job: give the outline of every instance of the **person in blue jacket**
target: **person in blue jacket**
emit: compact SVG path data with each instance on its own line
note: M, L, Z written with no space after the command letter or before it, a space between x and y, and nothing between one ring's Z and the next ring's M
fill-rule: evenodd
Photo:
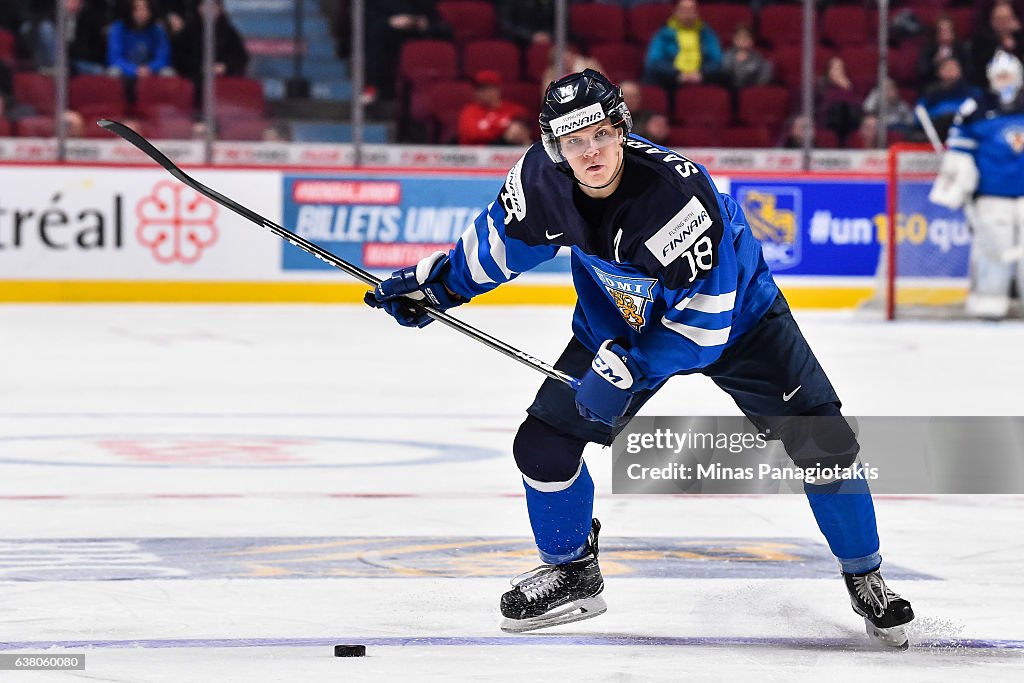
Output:
M669 88L684 84L696 84L719 79L723 61L720 41L715 31L700 19L697 0L679 0L673 13L666 24L653 36L647 51L645 61L645 79Z
M108 38L108 66L113 73L130 78L137 78L171 73L170 61L171 55L169 40L164 30L155 20L150 0L132 0L130 7L130 14L125 18L115 21L111 26Z
M859 444L840 410L840 400L798 327L763 258L761 248L735 199L718 191L706 168L682 155L631 134L632 119L619 88L589 68L549 84L540 113L542 144L534 144L510 171L501 190L448 253L438 252L382 281L364 300L408 326L423 326L432 320L416 303L417 299L446 310L502 285L568 248L577 298L570 341L554 367L581 380L576 390L550 378L543 383L515 438L512 452L522 475L533 536L544 564L519 578L500 600L504 631L521 632L596 616L606 611L598 554L599 522L593 518L594 485L582 456L586 443L609 444L650 397L672 376L699 373L709 376L762 432L782 441L791 459L806 471L832 467L838 475L804 486L813 514L840 565L855 613L865 618L869 634L889 646L908 646L904 625L913 619L911 604L887 588L879 572L881 560L872 499L858 459Z

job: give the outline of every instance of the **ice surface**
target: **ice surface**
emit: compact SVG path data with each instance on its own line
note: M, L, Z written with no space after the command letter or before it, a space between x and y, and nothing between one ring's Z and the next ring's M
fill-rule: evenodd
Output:
M905 653L871 651L802 496L728 497L612 496L608 451L588 450L588 463L597 483L609 612L594 620L519 637L500 633L497 600L512 575L534 566L521 484L510 451L511 438L542 377L436 324L423 331L400 329L379 313L352 306L0 306L0 650L88 653L85 672L0 674L6 680L214 681L313 680L709 680L744 675L763 680L1020 680L1024 675L1023 496L882 497L876 501L886 563L893 568L891 585L915 605L914 647ZM883 324L836 313L798 313L798 319L852 415L1024 415L1024 325L959 322ZM570 334L568 309L471 306L458 315L540 358L553 362ZM730 400L703 377L677 378L648 405L644 414L737 414ZM366 659L335 659L332 643L368 643Z

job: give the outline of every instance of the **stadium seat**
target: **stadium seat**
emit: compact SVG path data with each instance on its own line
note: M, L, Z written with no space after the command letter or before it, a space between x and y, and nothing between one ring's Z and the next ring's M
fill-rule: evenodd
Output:
M776 127L782 124L788 116L792 98L790 91L784 86L750 86L739 91L737 118L738 122L743 124Z
M56 94L54 82L52 76L29 72L16 72L13 77L13 97L16 102L31 106L40 114L53 114L55 110Z
M719 137L721 146L733 148L756 148L773 147L773 142L766 128L762 126L752 127L731 127L722 130Z
M838 53L845 63L847 74L853 83L855 88L865 94L877 83L879 57L877 47L873 45L846 45L839 48Z
M0 118L0 137L12 137L12 126L9 120L5 118Z
M677 88L675 92L672 120L674 124L689 126L703 126L709 128L720 128L728 125L732 117L731 112L731 97L729 91L722 87L710 85L694 85Z
M125 112L126 106L123 82L117 78L100 75L81 75L71 79L69 86L69 107L80 112L88 120L97 115L122 116Z
M462 57L463 73L466 78L471 79L481 70L491 70L496 71L501 75L503 82L512 82L519 81L521 77L521 53L519 47L514 42L507 40L479 40L464 45L462 49Z
M629 35L632 39L646 48L652 37L665 24L673 11L673 4L644 3L631 6L628 17L628 25Z
M461 110L475 99L474 88L469 83L460 81L447 81L428 84L422 92L417 91L416 98L422 98L421 110L423 119L419 119L427 124L432 142L447 144L456 142L458 120Z
M457 76L457 62L455 46L447 41L429 40L411 40L404 42L400 50L398 71L399 85L404 88L408 84L413 83L417 85L433 81L455 80Z
M262 83L258 80L242 77L217 77L214 86L215 99L218 118L238 115L252 117L261 117L265 110L265 103Z
M552 52L554 48L551 44L539 43L533 43L526 50L526 79L540 83L543 79L544 73L552 62ZM570 42L569 47L578 52L578 48Z
M162 139L169 140L192 139L194 122L188 117L179 115L166 115L146 120L143 125L147 137L158 140Z
M437 10L442 19L451 27L455 42L461 44L476 40L492 39L495 35L496 20L494 7L492 3L480 0L450 0L437 3Z
M702 3L699 10L701 17L717 34L723 46L731 44L731 38L737 26L743 24L752 30L754 29L753 13L748 5L716 2L717 3Z
M951 7L947 11L955 26L955 31L959 40L967 40L972 34L974 29L975 15L976 11L974 7L967 6L965 7Z
M6 29L0 29L0 59L10 66L15 62L15 37L13 33Z
M524 107L532 118L539 112L542 96L539 87L535 82L519 82L503 83L501 88L503 99L516 103Z
M194 86L190 80L178 77L141 78L136 85L136 108L140 115L151 118L156 112L176 112L180 114L190 113L194 107Z
M783 5L774 4L764 6L761 10L758 20L758 29L757 34L761 43L774 47L787 46L800 46L802 37L803 15L803 8L798 5Z
M53 116L27 116L17 121L14 126L15 135L19 137L55 137L55 122Z
M777 82L791 89L800 87L802 75L802 49L800 45L783 45L776 48L767 56L774 63L774 77ZM819 45L814 52L814 63L812 80L815 80L823 74L827 62L834 54L833 50Z
M823 13L822 20L822 36L831 44L837 46L856 44L862 44L869 41L871 37L870 31L872 26L869 22L869 14L861 5L834 5L826 8Z
M622 42L625 38L625 10L619 5L599 5L586 3L569 6L569 30L574 37L589 46L599 43L610 42Z
M605 69L605 74L613 83L620 83L625 80L639 80L643 73L644 49L636 45L622 42L623 43L604 43L593 46L590 50L590 56L597 60Z
M243 117L239 118L227 118L219 122L217 138L221 140L234 141L259 141L263 139L264 133L268 127L268 122L261 117Z
M681 148L714 147L719 146L719 131L701 126L672 126L670 133L667 146L671 148Z
M916 71L918 55L918 47L914 44L901 44L900 46L890 49L888 58L889 62L889 74L899 85L916 86Z
M814 148L819 149L835 149L839 147L837 134L828 128L815 128Z
M641 88L643 108L649 111L665 115L669 115L669 103L667 93L662 87L651 84L641 84Z

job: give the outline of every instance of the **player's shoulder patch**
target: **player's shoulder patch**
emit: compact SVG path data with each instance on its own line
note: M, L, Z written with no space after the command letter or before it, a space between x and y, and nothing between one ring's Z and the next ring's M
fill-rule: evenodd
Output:
M526 217L527 210L525 189L523 183L523 167L529 152L526 152L508 172L504 185L499 195L499 200L504 207L505 217L504 221L507 226L513 219L522 222Z
M663 266L667 266L697 242L699 238L710 230L715 222L711 213L698 196L694 195L686 203L668 222L644 242L645 246Z

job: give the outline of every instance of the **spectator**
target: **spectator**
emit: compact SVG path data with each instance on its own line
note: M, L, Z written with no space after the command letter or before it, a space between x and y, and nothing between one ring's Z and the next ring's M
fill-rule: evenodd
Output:
M173 70L170 65L170 47L168 38L163 28L155 21L150 0L132 0L129 15L114 22L111 27L108 42L108 68L113 75L121 75L130 79L143 78L153 75L173 75Z
M458 122L458 144L471 145L503 144L514 145L530 145L533 141L527 124L528 114L521 105L503 100L501 94L501 77L497 71L485 70L476 74L474 80L476 101L468 104L460 111Z
M827 61L825 73L819 81L817 94L819 103L817 108L821 117L819 124L835 133L840 145L844 144L847 136L859 127L861 115L860 100L847 73L844 60L840 57L834 56Z
M909 105L901 99L896 83L892 78L887 78L886 83L886 128L890 131L905 132L915 126L915 117ZM877 117L880 112L880 89L876 86L868 95L863 104L862 108L865 114L869 114Z
M945 139L946 134L962 102L969 98L979 98L982 91L964 79L960 63L954 57L948 57L940 63L938 71L939 80L925 90L918 103L925 108L941 138Z
M950 16L942 14L936 20L933 35L920 51L916 71L918 85L922 90L938 80L937 70L940 62L948 57L954 57L962 64L968 64L968 49L963 41L958 42L955 30L955 24Z
M554 27L555 0L497 0L496 11L499 31L504 37L517 42L522 48L534 43L551 44Z
M668 88L679 84L698 83L717 78L722 65L722 54L719 40L713 29L701 20L697 0L678 0L673 13L666 25L655 34L649 45L645 61L645 78Z
M379 99L392 100L395 96L395 84L398 59L401 46L408 39L451 39L451 29L436 13L436 3L432 0L377 0L366 3L366 77L369 91L363 94L368 101Z
M105 0L65 0L69 20L68 33L69 40L68 49L68 60L73 74L100 74L104 72L107 59L107 28L110 18Z
M646 113L643 104L643 94L640 86L636 81L626 80L618 84L622 92L624 101L632 116L635 124L638 117L642 116Z
M202 79L202 61L203 29L206 3L200 4L198 13L186 19L176 13L167 14L167 21L170 28L173 66L179 74L194 81L198 92ZM249 58L243 39L223 9L223 0L214 0L214 37L215 43L214 70L215 76L244 76Z
M803 149L805 136L809 134L811 138L811 143L813 147L815 143L815 130L807 116L801 114L792 117L786 127L786 133L779 145L780 147L788 149Z
M56 39L55 24L55 9L54 0L25 0L19 3L21 16L19 31L23 45L27 47L32 64L36 69L47 72L52 71L55 65L55 43Z
M735 89L739 89L749 86L766 84L771 80L773 68L771 62L762 56L754 47L754 39L750 28L740 23L735 30L732 39L732 46L724 53L722 71L724 80Z
M971 83L983 90L988 88L986 68L997 50L1001 49L1014 55L1024 61L1024 36L1021 32L1021 24L1011 3L1006 0L998 0L993 4L989 17L989 25L976 32L972 44L969 63L970 68L968 79Z
M667 144L670 131L669 119L664 115L645 108L643 101L643 94L640 85L634 81L622 81L619 86L622 91L624 100L631 114L633 122L633 132L657 144L663 145Z
M586 67L603 73L603 69L599 62L592 58L583 56L576 48L570 45L566 45L563 58L563 63L561 69L555 67L556 53L553 47L550 53L550 64L543 74L541 82L542 94L546 89L546 85L568 73L582 72Z
M668 117L663 114L652 112L644 118L640 124L634 128L634 132L646 139L652 142L663 146L668 144L671 129Z
M849 148L860 149L874 149L879 146L877 138L879 129L879 118L874 114L867 114L862 117L860 125L857 130L851 137Z

